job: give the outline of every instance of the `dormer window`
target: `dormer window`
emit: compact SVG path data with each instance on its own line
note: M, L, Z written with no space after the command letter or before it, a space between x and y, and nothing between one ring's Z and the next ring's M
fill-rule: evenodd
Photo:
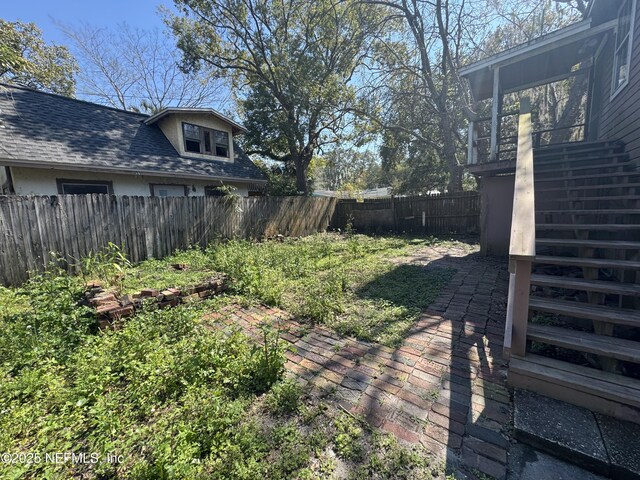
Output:
M184 147L186 152L202 154L229 158L229 133L227 132L203 127L188 123L182 123L184 140Z

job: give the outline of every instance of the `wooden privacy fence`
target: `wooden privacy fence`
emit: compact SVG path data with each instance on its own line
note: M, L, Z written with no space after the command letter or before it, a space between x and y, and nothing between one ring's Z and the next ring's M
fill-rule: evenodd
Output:
M462 192L453 194L442 194L406 197L395 197L376 199L367 199L360 201L349 199L339 201L331 222L331 227L343 229L350 223L357 231L372 232L383 231L406 232L432 234L479 234L480 197L478 192Z
M70 259L79 259L106 246L109 242L124 246L128 257L135 262L151 258L160 258L193 245L205 246L217 238L257 238L281 234L287 236L302 236L325 230L332 216L337 200L333 198L282 197L135 197L100 195L63 195L59 196L0 196L0 284L20 284L28 278L28 272L41 270L51 259L51 251Z

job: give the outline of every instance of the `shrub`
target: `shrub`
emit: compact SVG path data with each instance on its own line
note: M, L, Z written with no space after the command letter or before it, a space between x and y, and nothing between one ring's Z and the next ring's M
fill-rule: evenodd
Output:
M263 323L259 327L263 334L262 345L254 345L251 351L253 361L252 390L255 393L262 393L268 390L274 383L280 379L284 371L284 367L286 360L284 355L285 347L282 343L280 337L280 333L272 324Z
M360 459L363 454L362 443L363 431L361 427L355 419L346 413L341 413L335 420L336 433L334 439L337 455L346 460L356 461Z
M79 306L73 293L78 290L68 277L42 278L36 288L34 305L35 319L19 313L1 321L19 331L27 320L46 327L35 342L17 343L9 353L2 349L0 396L4 414L0 416L0 450L19 451L28 443L30 452L75 451L122 454L125 459L123 464L74 465L70 464L0 465L0 477L10 477L21 472L28 477L53 477L200 478L261 478L268 443L259 427L247 413L256 392L263 392L280 379L284 363L284 355L278 337L266 328L267 349L257 349L241 331L209 331L200 322L201 310L187 305L165 310L149 309L127 320L122 329L95 334L79 320L96 321ZM4 330L0 338L2 345L12 345ZM69 326L69 319L77 319L81 325ZM48 311L42 307L46 304L53 307Z
M16 290L12 301L20 303L20 297L24 303L20 308L12 309L7 308L0 317L0 363L11 365L11 372L16 373L25 367L32 365L42 358L52 358L61 363L71 354L86 335L96 330L96 321L89 308L78 305L83 293L82 283L76 278L68 275L55 266L51 266L48 270L31 278L22 288Z
M277 478L282 479L308 477L308 473L306 467L309 463L311 456L311 452L300 431L294 423L290 422L274 428L271 435L273 448L277 449L277 455L272 465L270 466L267 478Z
M274 385L265 400L266 405L269 411L275 415L285 415L299 412L298 411L300 406L300 399L302 392L295 379L288 379Z
M110 242L105 247L95 252L91 252L77 262L85 282L89 280L100 280L108 287L116 287L121 291L126 268L131 267L131 264L127 258L123 247L120 247Z

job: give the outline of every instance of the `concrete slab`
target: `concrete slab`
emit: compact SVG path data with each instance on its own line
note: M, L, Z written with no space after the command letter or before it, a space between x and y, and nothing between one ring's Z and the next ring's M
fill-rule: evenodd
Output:
M620 480L640 480L640 425L633 423L623 421L607 416L599 414L595 414L608 453L611 461L611 477Z
M508 469L507 480L544 480L548 479L559 480L605 480L605 478L574 465L546 454L521 443L515 443L510 450Z
M514 426L515 438L538 449L581 466L597 473L605 475L609 474L609 458L596 421L594 414L589 410L547 397L523 390L517 389L514 394Z

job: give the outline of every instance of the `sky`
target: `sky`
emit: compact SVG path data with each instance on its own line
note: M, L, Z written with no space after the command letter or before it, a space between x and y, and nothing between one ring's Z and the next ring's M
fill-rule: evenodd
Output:
M144 28L165 27L158 12L158 6L163 5L170 7L173 3L169 0L24 0L12 0L3 2L0 12L0 18L9 21L34 22L43 32L43 36L46 41L61 44L66 44L66 39L56 26L54 20L66 24L74 25L83 22L102 27L111 27L126 21L131 26Z
M16 0L0 0L3 4L0 10L0 19L8 21L20 21L26 23L34 22L42 32L43 37L46 43L68 46L74 52L73 46L60 29L56 23L73 27L85 22L91 26L109 29L114 29L120 24L126 22L129 26L148 30L157 28L165 31L166 27L159 12L159 6L175 11L173 0ZM100 101L96 95L82 91L79 83L76 94L78 98L90 101ZM222 100L212 105L214 108L225 110L227 106L228 93L225 89L222 94Z

